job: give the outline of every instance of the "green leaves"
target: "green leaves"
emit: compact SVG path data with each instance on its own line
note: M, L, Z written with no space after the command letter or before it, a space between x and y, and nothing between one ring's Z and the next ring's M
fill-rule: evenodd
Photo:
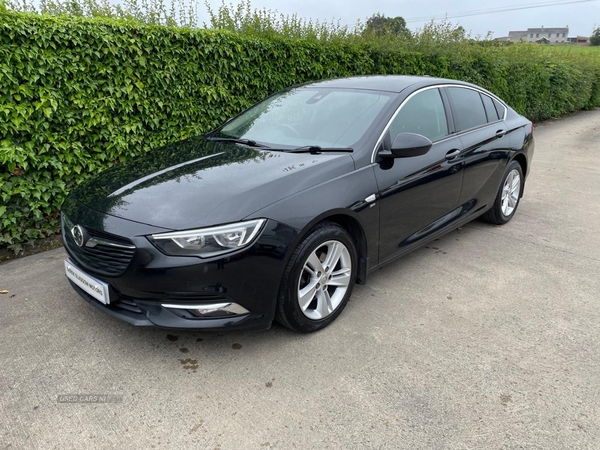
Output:
M600 105L600 58L593 53L567 52L530 45L501 47L485 46L468 42L409 47L387 41L340 39L291 39L274 33L262 36L225 31L149 26L123 21L65 16L46 16L0 10L0 246L16 248L19 244L54 233L58 225L57 212L70 189L109 167L166 144L208 131L262 98L287 86L324 78L374 74L404 74L440 76L470 81L483 85L535 121L577 110Z

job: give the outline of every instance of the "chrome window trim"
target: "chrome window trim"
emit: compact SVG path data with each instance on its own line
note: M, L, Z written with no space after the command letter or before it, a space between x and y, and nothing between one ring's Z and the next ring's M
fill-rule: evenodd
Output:
M506 104L499 98L493 94L486 92L481 89L475 87L458 84L440 84L423 87L410 94L398 107L392 116L389 120L377 141L373 149L371 159L371 164L374 164L376 159L377 149L382 142L392 123L402 108L412 97L421 92L431 89L437 89L449 87L458 87L472 90L496 100L504 107L504 113L503 118L498 120L497 122L506 120L508 109ZM458 132L455 132L432 142L439 143L462 134L466 134L494 122L490 122L480 126Z

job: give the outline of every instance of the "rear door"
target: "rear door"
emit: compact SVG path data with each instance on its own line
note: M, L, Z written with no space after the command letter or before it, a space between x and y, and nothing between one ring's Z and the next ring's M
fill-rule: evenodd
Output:
M457 158L448 158L448 156L458 154L461 149L462 144L458 136L452 134L452 128L448 120L447 110L448 106L437 87L422 89L409 97L399 108L379 144L378 150L390 150L393 139L400 133L408 132L423 135L432 140L433 146L426 155L388 160L375 160L374 169L379 191L380 205L380 248L379 261L382 263L407 249L409 245L430 234L452 220L452 212L457 206L461 190L462 180L462 162Z
M503 172L510 147L509 139L505 136L507 132L507 128L503 120L505 113L505 108L501 103L484 93L469 87L456 86L445 88L448 96L453 114L455 128L459 136L464 150L458 159L464 164L463 184L459 200L460 206L470 202L474 203L470 209L475 212L494 199Z

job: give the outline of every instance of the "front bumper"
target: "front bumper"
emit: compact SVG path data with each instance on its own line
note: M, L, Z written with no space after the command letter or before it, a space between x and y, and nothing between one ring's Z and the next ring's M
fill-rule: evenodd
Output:
M123 273L118 276L110 276L99 272L75 251L69 230L63 228L63 241L72 263L88 274L109 285L110 303L106 306L72 283L76 292L92 305L110 315L136 326L155 326L167 328L194 329L238 329L255 330L268 329L273 321L281 277L287 261L290 245L297 235L297 230L272 220L267 221L263 232L253 245L238 252L211 259L203 259L195 257L174 257L163 254L146 239L146 235L167 230L134 222L97 212L71 199L63 204L63 211L75 224L103 233L107 236L113 235L130 240L136 248L132 258ZM241 307L232 309L233 313L219 316L219 311L200 316L182 307L189 304L192 311L197 306L235 303Z
M80 296L94 307L107 314L135 326L144 327L155 327L177 329L193 329L206 330L226 328L232 330L242 329L248 331L258 331L270 328L273 319L268 320L266 315L249 313L242 315L219 318L187 318L174 314L171 310L156 303L135 301L128 299L120 299L113 303L105 305L98 301L69 280L72 287Z

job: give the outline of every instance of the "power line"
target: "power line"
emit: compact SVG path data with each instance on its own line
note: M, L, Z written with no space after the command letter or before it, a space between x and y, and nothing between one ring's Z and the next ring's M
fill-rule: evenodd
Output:
M566 1L556 1L524 5L503 7L497 8L475 10L452 13L442 16L422 16L409 19L407 22L413 22L431 20L439 20L447 18L456 18L465 17L511 11L544 7L548 7L561 5L597 1L595 0L568 0Z
M466 11L448 14L443 16L424 16L413 18L406 20L406 23L422 22L424 21L450 19L497 13L545 7L549 7L569 4L589 2L593 2L598 0L571 0L569 1L558 1L516 6L486 9Z

